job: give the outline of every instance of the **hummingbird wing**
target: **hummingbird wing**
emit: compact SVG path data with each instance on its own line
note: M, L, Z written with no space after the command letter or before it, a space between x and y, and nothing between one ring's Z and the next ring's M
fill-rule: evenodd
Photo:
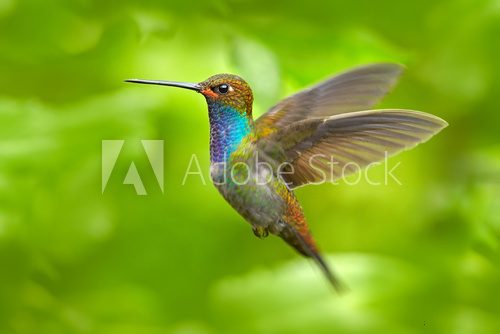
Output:
M363 168L373 163L381 161L386 157L415 146L426 141L448 124L440 118L433 115L417 111L396 109L362 111L337 115L325 118L316 118L304 120L290 124L265 137L259 139L258 144L261 151L268 157L274 159L274 166L284 162L288 162L281 171L281 175L290 189L312 183L332 182L337 179L358 171Z
M278 129L298 121L312 117L325 117L348 112L370 109L384 97L396 83L403 70L402 65L387 63L379 63L356 68L333 77L314 86L284 99L256 120L256 128L260 135L266 135Z

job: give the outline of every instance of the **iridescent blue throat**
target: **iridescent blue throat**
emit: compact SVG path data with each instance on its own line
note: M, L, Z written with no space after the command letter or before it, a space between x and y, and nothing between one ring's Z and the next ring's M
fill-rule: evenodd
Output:
M234 152L244 137L250 133L251 129L251 121L243 111L243 113L230 106L215 102L209 102L208 105L209 109L210 131L210 147L211 163L219 163L227 161L229 158L231 153Z

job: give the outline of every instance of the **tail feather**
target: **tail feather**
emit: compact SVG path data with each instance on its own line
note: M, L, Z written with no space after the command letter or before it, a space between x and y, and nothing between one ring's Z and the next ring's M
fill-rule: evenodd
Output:
M284 223L282 228L278 235L300 253L307 257L312 258L318 265L329 282L338 293L345 292L347 289L345 285L339 280L320 254L309 232L305 231L300 232L294 227L289 224ZM304 236L301 234L303 233L307 234Z

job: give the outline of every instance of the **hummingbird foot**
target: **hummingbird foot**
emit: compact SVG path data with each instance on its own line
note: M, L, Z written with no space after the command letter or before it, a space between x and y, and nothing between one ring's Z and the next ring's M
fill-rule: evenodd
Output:
M269 235L269 231L268 228L260 226L254 226L253 225L252 230L254 234L254 235L261 239L265 238Z

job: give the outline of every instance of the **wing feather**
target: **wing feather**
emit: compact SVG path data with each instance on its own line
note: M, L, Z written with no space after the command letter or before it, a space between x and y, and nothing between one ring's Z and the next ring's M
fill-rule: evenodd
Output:
M337 115L322 119L314 118L294 123L278 130L273 134L261 140L261 142L276 141L282 149L281 162L289 162L293 167L293 173L288 172L281 175L290 188L294 188L311 183L319 183L323 181L332 181L358 171L372 163L382 161L385 157L413 147L420 143L425 142L448 125L445 121L433 115L416 111L396 109L363 111ZM328 179L324 179L327 174Z
M256 127L260 135L266 135L278 129L298 121L313 117L325 117L354 111L370 109L377 103L392 89L403 70L402 65L386 63L381 63L359 67L336 76L320 83L312 88L301 91L283 100L272 108L266 113L256 120Z

